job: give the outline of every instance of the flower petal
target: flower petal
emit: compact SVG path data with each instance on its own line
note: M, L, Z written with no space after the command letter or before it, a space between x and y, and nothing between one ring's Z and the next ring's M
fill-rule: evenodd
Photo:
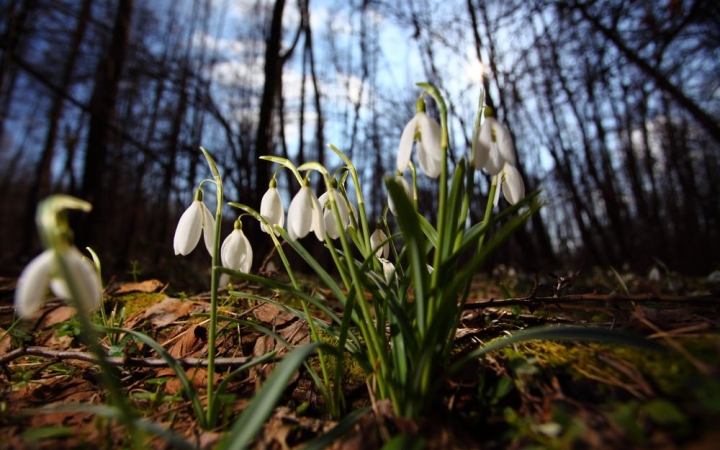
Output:
M182 215L178 223L174 237L174 250L176 255L187 255L194 249L199 241L202 229L202 220L203 214L202 209L203 203L195 199Z
M61 255L61 257L68 271L68 280L56 278L50 282L51 288L55 288L53 281L58 280L63 284L68 294L65 298L71 297L69 288L67 282L72 283L76 290L77 295L79 296L76 300L85 312L95 311L100 307L102 298L102 286L96 268L90 260L84 258L80 251L73 247ZM53 289L56 294L60 297L60 293Z
M383 273L386 284L390 284L390 283L395 272L395 266L388 260L384 258L378 257L378 258L381 263L383 269Z
M291 240L305 237L309 232L312 226L312 201L309 196L313 195L308 186L303 186L300 190L294 197L291 202L288 210L287 225L288 233Z
M276 226L283 227L285 218L284 210L280 195L276 187L270 187L261 200L260 215L272 226ZM261 228L263 232L270 233L270 230L266 227L264 223L261 223Z
M322 206L318 200L309 188L308 189L310 196L311 206L312 210L311 212L312 216L311 221L311 229L315 234L318 240L322 242L325 238L325 224Z
M214 251L215 241L215 221L214 217L205 205L201 202L202 218L203 216L202 228L204 240L208 253L212 256Z
M377 246L379 245L387 239L386 235L380 228L376 228L374 232L370 235L370 243L372 248L376 250L376 256L379 258L388 258L390 251L389 243L386 243L380 247Z
M481 127L474 130L473 137L474 154L473 157L475 170L479 170L483 169L486 164L489 155L490 149L486 142L485 142L480 138L483 128L485 125L484 123Z
M442 152L440 143L441 139L441 127L436 121L424 113L418 113L417 115L421 138L417 145L418 157L418 161L421 168L426 175L432 178L437 178L441 172L442 166Z
M14 301L16 310L19 316L26 317L31 316L40 309L40 306L45 297L51 272L54 266L54 256L52 251L46 250L31 261L23 270L19 278L15 292L15 296Z
M522 199L525 195L525 189L523 180L518 169L514 166L506 163L503 172L502 188L504 196L509 203L514 205Z
M253 255L252 248L247 238L242 230L238 229L234 229L232 233L225 239L221 248L221 259L223 266L246 273L248 273L252 265Z
M415 134L418 123L418 113L408 123L405 127L401 135L400 142L398 148L397 160L396 164L398 172L403 172L408 166L410 160L413 143L415 139Z

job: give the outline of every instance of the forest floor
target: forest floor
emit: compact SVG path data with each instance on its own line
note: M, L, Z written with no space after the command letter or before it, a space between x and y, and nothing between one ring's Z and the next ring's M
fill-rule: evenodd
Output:
M460 376L445 383L432 414L415 421L395 417L389 404L369 398L364 376L349 369L344 392L349 406L368 409L356 423L330 445L336 449L379 449L389 437L402 433L417 436L427 449L597 448L714 449L720 439L720 287L707 280L668 274L655 281L629 274L598 271L565 277L545 276L538 281L503 270L491 279L477 278L456 341L458 353L514 331L544 324L572 324L631 330L665 345L667 352L651 352L610 345L532 341L489 354ZM16 279L5 278L0 281L0 448L115 448L127 446L123 429L75 405L101 404L105 396L96 379L97 369L76 337L79 330L73 309L59 301L51 300L37 316L4 333L13 321L12 300ZM172 430L197 447L213 449L271 371L273 363L254 368L230 382L222 406L220 427L203 432L171 369L164 367L121 366L123 391L145 418ZM165 281L149 280L131 283L111 283L106 290L105 306L108 313L125 307L126 317L123 327L145 332L178 358L205 358L207 351L206 319L197 314L209 311L209 294L189 295L176 291ZM300 448L337 425L324 411L323 403L308 375L303 370L295 376L255 443L256 448L275 449ZM306 323L271 305L242 303L236 299L222 302L223 313L266 324L296 346L309 341ZM274 342L251 328L220 324L218 358L242 358L262 355L275 348ZM156 360L158 355L142 344L127 339L117 351L136 360ZM198 390L204 393L207 373L202 367L186 370ZM259 286L241 285L245 291L261 294ZM152 448L170 448L162 439L154 440Z

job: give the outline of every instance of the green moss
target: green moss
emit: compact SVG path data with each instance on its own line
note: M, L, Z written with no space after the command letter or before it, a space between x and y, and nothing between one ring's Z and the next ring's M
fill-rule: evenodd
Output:
M601 374L606 373L620 380L632 382L627 375L598 357L601 353L625 362L630 367L635 368L646 377L665 395L676 395L690 387L701 374L685 357L672 348L665 352L650 352L630 347L595 344L588 345L553 341L533 341L517 347L520 353L534 356L554 369L564 370L575 380L587 378L587 374ZM707 364L720 364L720 355L716 352L720 342L720 335L708 335L700 337L686 338L677 341L694 357Z
M112 297L111 299L107 299L104 301L112 307L117 302L120 307L124 307L125 309L126 316L138 311L144 310L145 309L160 302L168 296L162 293L147 293L138 292L134 293L130 293L119 297Z

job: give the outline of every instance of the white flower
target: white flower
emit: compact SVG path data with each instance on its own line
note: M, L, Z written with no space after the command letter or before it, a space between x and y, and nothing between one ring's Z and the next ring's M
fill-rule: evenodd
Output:
M395 272L395 266L388 260L384 258L378 257L378 258L381 263L383 270L383 274L386 284L390 284L390 282Z
M213 252L215 229L215 222L214 218L202 201L202 196L200 193L187 210L182 214L177 227L174 238L174 248L175 254L187 255L197 246L201 234L203 234L206 247L211 256Z
M657 266L653 266L649 272L648 275L648 280L652 282L659 282L661 279L661 275L660 271Z
M66 299L72 298L70 289L66 280L60 277L60 271L57 265L56 256L52 250L46 250L31 261L22 272L19 278L15 294L15 307L20 316L27 317L32 315L39 310L49 286L56 296ZM101 300L102 290L99 277L92 263L83 257L74 246L61 254L70 281L75 288L78 296L77 300L85 311L91 311L98 308Z
M498 191L502 190L504 196L509 203L513 205L520 201L525 195L525 190L524 183L520 174L520 173L516 167L506 162L503 168L500 176L502 181L500 186L498 186ZM494 201L494 205L497 206L497 200L499 196L498 192Z
M473 138L475 145L474 163L477 170L485 169L490 175L498 175L503 169L503 167L506 162L513 166L516 165L515 151L510 132L493 117L487 117L480 129L475 131Z
M332 239L337 239L340 235L340 233L346 230L350 223L350 218L348 209L348 205L344 198L335 188L331 187L328 192L326 192L319 197L318 201L322 206L325 229L328 235ZM331 189L336 203L341 222L339 228L330 204L330 191Z
M276 225L283 228L285 217L283 205L278 190L272 181L271 185L264 195L261 201L260 214L268 223L272 227ZM261 223L261 228L263 232L269 233L272 231L263 223Z
M376 253L377 258L388 258L390 253L390 249L389 242L387 242L378 248L381 243L387 240L387 236L380 228L376 228L374 232L370 235L370 244L373 249L377 248Z
M253 260L253 251L249 241L242 230L240 222L238 220L233 231L227 237L224 241L221 247L221 260L224 267L246 273L249 273Z
M440 144L441 136L441 126L424 112L417 112L413 118L405 127L402 133L398 149L397 162L397 171L401 173L408 167L413 143L417 143L417 151L419 164L423 172L428 176L432 178L437 178L441 172L442 166L442 152Z
M291 201L288 212L287 223L288 234L291 240L294 240L305 237L310 231L314 231L318 240L324 241L325 229L325 225L321 206L318 200L307 185L304 185Z
M394 180L399 183L404 189L408 197L408 198L412 199L412 192L409 184L402 175L397 175ZM388 196L388 204L389 208L393 215L397 216L397 213L394 202L389 194Z

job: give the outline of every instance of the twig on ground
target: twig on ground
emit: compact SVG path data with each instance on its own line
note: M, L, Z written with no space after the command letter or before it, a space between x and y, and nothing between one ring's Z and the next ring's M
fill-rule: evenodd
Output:
M36 346L27 346L18 348L0 356L0 365L6 365L14 360L24 356L36 356L52 358L59 360L78 360L93 363L97 362L97 358L92 353L75 350L54 350L46 347ZM168 367L167 361L159 358L110 357L104 358L108 364L114 366L139 367ZM235 357L231 358L215 358L215 367L219 369L234 368L241 366L251 361L253 357ZM199 358L180 358L175 360L184 368L199 367L207 367L208 364L207 359ZM277 361L282 359L282 356L278 356L273 360Z
M481 309L488 307L500 307L517 305L526 306L536 306L539 304L552 304L578 302L584 301L607 302L656 302L679 303L712 303L716 304L720 301L720 297L712 294L693 296L667 295L643 294L628 295L620 294L585 294L567 295L560 297L537 297L532 293L528 297L499 300L491 299L487 301L466 303L464 307L467 310Z

